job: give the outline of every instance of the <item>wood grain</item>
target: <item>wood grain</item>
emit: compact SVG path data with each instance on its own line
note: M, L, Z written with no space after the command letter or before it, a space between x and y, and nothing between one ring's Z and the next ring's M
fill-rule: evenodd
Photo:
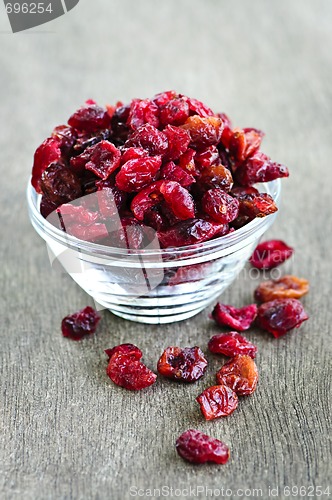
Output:
M118 0L81 2L71 13L49 24L50 33L10 35L5 17L0 20L2 119L0 139L1 163L1 274L1 362L0 366L1 400L0 490L4 499L131 499L130 488L231 488L235 499L237 489L262 489L262 498L268 498L268 487L279 488L279 498L284 498L283 486L327 486L331 475L331 339L331 258L332 58L332 3L328 0L290 2L191 0L161 2ZM43 242L29 225L24 191L34 149L52 129L89 96L106 103L138 96L144 97L169 87L205 100L211 107L228 112L237 126L255 126L266 131L264 150L289 166L292 176L283 182L283 202L278 220L266 236L283 239L296 248L295 258L282 268L311 280L311 292L303 301L311 319L298 330L278 340L253 329L248 335L259 347L260 386L254 396L244 399L230 418L214 422L203 421L194 397L213 381L221 360L209 355L209 374L195 385L181 386L161 379L146 392L134 394L113 386L105 374L106 359L102 349L120 342L134 342L142 348L147 365L153 369L160 354L167 345L200 345L204 350L211 334L219 331L208 318L208 310L188 321L168 326L145 326L124 321L105 311L99 334L78 344L62 338L59 327L63 315L93 302L67 277L51 270ZM191 466L177 457L174 446L175 438L187 428L197 428L229 443L233 457L226 466ZM224 302L238 305L250 302L259 278L251 279L248 268L223 296ZM205 490L198 498L206 498Z

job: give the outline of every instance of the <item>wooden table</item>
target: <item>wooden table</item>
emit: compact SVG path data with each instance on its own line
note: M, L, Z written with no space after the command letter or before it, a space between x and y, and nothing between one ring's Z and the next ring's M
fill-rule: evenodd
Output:
M331 259L332 57L332 5L330 0L267 2L263 0L230 2L213 0L153 1L114 0L82 2L69 14L30 32L12 35L3 8L0 21L1 155L1 387L1 499L127 499L160 487L179 498L206 498L210 490L224 488L224 493L236 498L246 489L248 498L269 498L269 488L278 488L278 498L286 498L285 486L305 486L308 499L311 487L327 488L331 471L330 383L331 379ZM148 96L170 87L201 99L215 109L229 113L237 126L254 126L265 131L264 151L290 167L291 177L283 182L283 201L278 220L265 237L282 239L295 248L295 258L281 269L311 280L311 292L303 301L311 319L299 329L278 340L253 328L249 336L258 345L259 387L254 395L244 400L231 418L205 423L194 397L210 384L222 361L211 354L209 374L195 385L183 386L159 378L157 384L144 392L134 393L115 387L105 375L106 360L103 349L122 342L134 342L143 349L146 364L152 368L166 345L201 346L204 350L211 335L219 331L208 318L208 309L189 321L163 326L150 326L126 322L105 311L97 336L76 343L63 338L59 330L62 317L92 302L69 277L51 270L45 246L28 222L25 190L34 150L55 125L61 122L88 97L103 103ZM188 428L197 428L225 441L231 447L232 458L226 466L193 466L179 459L173 446L178 435ZM222 297L223 302L239 305L252 302L252 293L260 278L250 278L249 267Z

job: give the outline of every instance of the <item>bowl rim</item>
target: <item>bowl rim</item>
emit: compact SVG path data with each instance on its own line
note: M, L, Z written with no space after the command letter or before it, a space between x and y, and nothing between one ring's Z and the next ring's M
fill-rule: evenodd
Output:
M231 233L204 242L178 247L171 247L155 249L152 250L148 248L136 250L119 248L81 240L55 227L42 216L39 209L41 195L37 193L31 182L31 176L29 179L26 193L31 223L40 235L46 234L61 244L74 249L105 256L109 255L152 256L159 256L161 255L181 257L181 255L185 256L190 252L200 252L214 250L219 247L223 248L227 248L237 244L246 239L262 228L271 224L278 212L262 218L256 218L244 226ZM277 179L269 182L259 184L265 188L265 192L270 193L279 208L280 208L281 188L281 180ZM36 225L41 229L37 230Z

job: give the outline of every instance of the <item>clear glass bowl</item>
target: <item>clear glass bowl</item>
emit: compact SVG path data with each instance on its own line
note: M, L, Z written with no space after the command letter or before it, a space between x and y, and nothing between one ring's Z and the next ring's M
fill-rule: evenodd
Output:
M274 221L277 213L253 221L232 233L203 243L179 248L157 249L153 247L135 251L119 248L110 247L80 240L56 228L41 216L39 209L40 197L29 182L27 193L30 220L37 233L46 241L51 260L57 258L68 273L96 302L116 315L128 320L150 324L162 324L185 320L199 313L210 304L233 282L244 266L261 237ZM279 207L281 186L280 180L259 185L260 190L271 194Z

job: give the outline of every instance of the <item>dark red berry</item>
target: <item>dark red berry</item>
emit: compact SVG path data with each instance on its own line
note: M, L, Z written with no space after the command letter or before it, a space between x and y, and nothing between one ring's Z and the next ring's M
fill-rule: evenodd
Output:
M52 203L59 205L63 204L78 198L82 195L82 190L80 181L76 174L62 164L51 164L44 172L41 178L40 185L41 190Z
M238 398L235 392L229 387L225 385L217 385L205 389L196 399L200 406L203 415L206 420L212 420L216 418L229 416L238 406Z
M256 152L256 153L237 166L234 175L235 178L238 183L244 186L250 186L256 183L272 181L278 178L288 177L289 173L287 167L278 163L273 162L269 157L261 152Z
M190 219L178 223L167 230L158 232L158 236L160 243L164 248L169 247L178 247L200 243L211 239L218 236L222 236L229 231L228 225L219 224L214 222L210 222L202 219Z
M122 354L119 352L115 352L111 357L106 372L110 379L117 385L129 390L141 390L155 383L157 376L140 361L136 359L132 356L127 354Z
M223 127L223 123L221 119L217 117L213 116L205 117L201 117L197 115L189 117L182 127L189 132L191 139L191 143L196 147L204 147L218 144L220 140L222 132Z
M257 217L261 218L276 212L278 209L273 199L269 194L265 193L246 194L238 196L237 199L239 203L239 212L240 216L246 216L252 219Z
M182 220L191 219L195 217L195 208L193 199L189 192L184 188L177 182L173 181L164 181L160 187L160 191L164 198L166 203L171 209L175 216Z
M185 123L189 116L189 105L184 99L180 98L175 98L170 100L162 106L160 108L160 120L162 125L181 125Z
M34 161L32 171L32 177L31 181L32 185L38 193L41 193L40 182L42 175L49 165L55 162L59 162L61 159L61 154L60 143L59 139L51 137L45 140L37 149L34 155Z
M126 344L122 344L112 347L114 348L107 349L104 351L110 360L114 354L122 354L133 358L134 359L139 360L142 358L143 354L141 350L136 346L130 343L124 343Z
M121 168L120 172L116 175L116 184L119 189L125 192L137 192L144 188L156 179L155 177L161 165L161 156L156 156L154 157L147 157L139 158L127 161Z
M126 148L131 147L140 147L146 150L151 156L158 155L162 155L166 154L168 147L168 140L166 135L155 127L149 124L147 124L142 126L136 130L131 134L129 139L126 141L125 146Z
M176 127L169 125L163 130L163 132L167 138L168 142L168 149L165 155L165 159L170 160L175 160L179 159L181 155L187 151L190 141L190 137L189 133L185 130L179 127Z
M129 115L127 120L127 124L131 129L135 130L147 123L151 124L153 126L158 128L159 124L159 109L156 103L148 99L141 100L139 99L134 99L131 104L130 107Z
M224 464L228 461L230 454L229 448L222 442L205 434L204 434L197 430L189 429L180 436L179 437L176 442L176 450L181 457L189 462L196 464L199 464L207 462L213 462L219 464Z
M277 338L285 334L290 330L297 328L306 320L309 318L299 300L291 298L287 298L283 299L276 299L262 304L258 309L256 324L261 328L271 333L275 337Z
M119 167L121 154L118 148L116 148L110 141L102 141L94 146L88 148L80 155L71 160L71 166L74 170L79 172L83 169L89 170L95 174L98 177L105 180Z
M207 367L207 361L203 353L199 347L196 346L191 348L169 347L164 351L158 362L157 368L159 373L164 376L182 382L195 382L203 376Z
M92 307L88 306L82 310L71 315L66 316L62 321L61 327L63 336L69 338L73 340L80 340L83 336L95 333L98 324L101 318L99 314L98 314Z
M257 305L253 304L239 308L234 307L230 305L222 304L218 302L215 307L212 313L212 317L216 322L220 326L227 326L235 329L239 331L243 331L248 329L251 325L255 319L257 314Z
M238 216L239 210L239 203L237 199L231 196L219 188L215 188L207 191L204 195L202 199L202 210L215 221L223 224L227 224L233 221Z
M280 240L270 240L259 244L256 248L251 257L250 262L253 267L260 269L271 269L278 266L288 259L293 255L294 249L288 246L287 244Z
M176 181L182 186L187 188L196 182L195 177L187 172L182 168L171 161L166 163L161 167L160 172L160 178L165 180Z
M111 119L106 110L97 105L91 101L87 101L87 103L74 113L68 120L68 124L75 129L81 131L93 132L105 128L107 128L110 124Z
M255 358L257 351L257 347L250 342L244 337L237 332L224 333L224 334L215 335L209 340L208 347L211 352L217 354L222 354L229 357L233 357L238 354L248 355L252 358Z
M225 364L221 368L216 375L218 384L226 385L232 389L238 396L251 395L256 389L258 381L258 371L256 365L251 356L239 354Z

